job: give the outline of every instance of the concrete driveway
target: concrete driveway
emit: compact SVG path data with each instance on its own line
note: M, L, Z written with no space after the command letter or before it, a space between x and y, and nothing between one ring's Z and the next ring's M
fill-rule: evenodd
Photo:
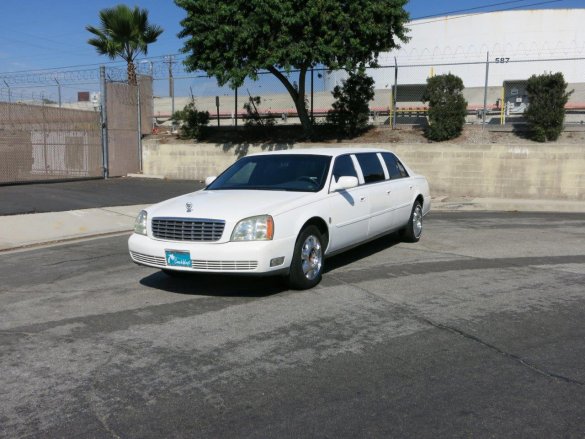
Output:
M288 291L279 280L202 276L174 280L155 270L131 264L124 237L105 238L48 248L0 254L0 437L44 437L143 438L154 437L257 438L319 437L342 438L371 437L506 437L521 438L582 437L585 430L585 216L579 215L456 212L429 214L423 239L417 244L403 244L392 235L327 261L327 271L320 286L308 291Z

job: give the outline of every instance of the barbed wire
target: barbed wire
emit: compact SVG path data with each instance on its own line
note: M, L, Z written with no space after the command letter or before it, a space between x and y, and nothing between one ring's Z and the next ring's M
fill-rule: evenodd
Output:
M99 90L100 78L100 67L91 68L68 68L24 71L0 74L0 89L12 89L57 86L68 87L90 85ZM540 49L538 57L533 49L510 51L490 52L489 64L498 63L502 56L506 56L506 63L534 63L538 62L551 63L579 61L585 60L585 46L581 47ZM208 79L213 78L201 71L190 71L183 62L186 58L173 55L169 56L138 60L136 64L136 72L140 75L152 76L153 80L165 80L172 77L178 80L191 79ZM477 55L477 59L470 58L469 54L465 56L459 53L451 55L443 53L425 57L420 56L404 56L396 59L398 68L479 65L486 63L485 53ZM105 65L106 77L108 81L123 82L127 81L127 65L118 63L117 65ZM391 69L395 67L393 58L386 56L380 58L380 65L368 69ZM321 66L314 68L314 72L332 72L328 69ZM299 72L293 69L284 73L289 76ZM258 76L268 75L269 71L259 71Z

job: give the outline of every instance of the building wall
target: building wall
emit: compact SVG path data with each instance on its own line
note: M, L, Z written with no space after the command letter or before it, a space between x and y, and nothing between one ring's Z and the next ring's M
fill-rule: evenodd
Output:
M585 57L585 8L578 9L522 10L484 13L480 14L432 18L412 21L409 26L411 40L398 50L380 54L379 64L393 66L395 56L399 66L427 64L426 67L400 67L398 77L399 83L424 83L430 74L453 73L463 78L466 87L479 87L484 85L486 53L490 53L490 65L489 86L501 86L504 80L526 79L533 74L562 71L568 83L584 83L585 60L543 61L548 59ZM375 78L377 89L391 87L393 79L383 72L373 70L369 73ZM496 58L510 58L507 63L495 63ZM479 62L475 65L453 65L462 62ZM337 78L333 77L329 85L334 86Z
M376 146L394 151L413 169L428 177L433 195L454 196L571 200L585 200L585 149L580 145L500 145L414 144L410 145L378 144ZM143 141L143 168L145 174L158 175L169 178L203 180L208 176L217 175L236 160L239 155L273 149L284 149L291 145L223 145L188 143L165 144L153 139ZM329 144L303 144L302 147L329 147Z

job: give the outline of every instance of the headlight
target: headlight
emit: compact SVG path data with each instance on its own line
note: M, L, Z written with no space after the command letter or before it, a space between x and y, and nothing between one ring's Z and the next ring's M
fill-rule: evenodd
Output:
M231 235L231 241L242 241L265 240L272 240L274 232L274 223L272 217L268 215L262 215L244 219L237 223Z
M135 221L134 228L134 232L138 234L146 235L147 233L147 212L143 209L138 215Z

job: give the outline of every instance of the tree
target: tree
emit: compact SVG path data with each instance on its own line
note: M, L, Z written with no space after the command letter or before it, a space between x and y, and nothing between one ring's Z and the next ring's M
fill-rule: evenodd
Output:
M349 72L349 76L346 80L342 81L342 86L336 86L332 92L333 96L336 100L333 104L333 109L328 112L327 118L328 122L332 123L339 131L353 137L361 131L365 130L369 121L369 101L373 100L375 95L374 86L374 80L365 73L365 69L359 69L355 72Z
M428 113L429 125L426 134L429 139L439 141L448 140L457 137L461 134L464 125L467 112L467 103L463 96L464 85L460 77L452 74L444 74L428 78L426 88L422 98L422 102L429 102L429 108Z
M112 8L102 9L99 14L101 23L99 28L89 25L85 29L97 37L88 39L88 44L94 46L99 54L105 55L114 60L117 55L127 62L128 83L133 85L137 84L136 72L134 61L139 54L147 55L148 45L155 42L164 29L148 22L148 10L135 7L131 9L123 3Z
M277 77L291 96L306 134L311 132L311 122L305 102L306 71L319 64L331 69L345 68L352 71L366 63L375 66L380 52L397 48L399 42L407 41L405 26L409 15L403 8L408 0L227 0L219 2L211 2L207 0L175 0L176 4L186 10L187 16L181 23L183 29L178 35L186 39L182 51L188 55L184 63L189 70L201 70L217 78L219 85L229 84L233 87L240 86L247 77L257 80L260 70L267 70ZM288 74L294 71L299 75L293 82Z
M559 72L555 74L532 75L527 81L526 90L528 95L529 105L524 114L528 122L531 139L541 142L548 140L557 140L563 128L565 113L565 106L569 98L573 91L568 92L566 91L568 84L565 82L563 74Z
M176 111L171 118L173 122L177 122L181 124L181 137L185 139L200 139L204 137L205 129L209 122L210 116L209 111L201 111L197 110L195 99L191 95L191 101L181 110Z

